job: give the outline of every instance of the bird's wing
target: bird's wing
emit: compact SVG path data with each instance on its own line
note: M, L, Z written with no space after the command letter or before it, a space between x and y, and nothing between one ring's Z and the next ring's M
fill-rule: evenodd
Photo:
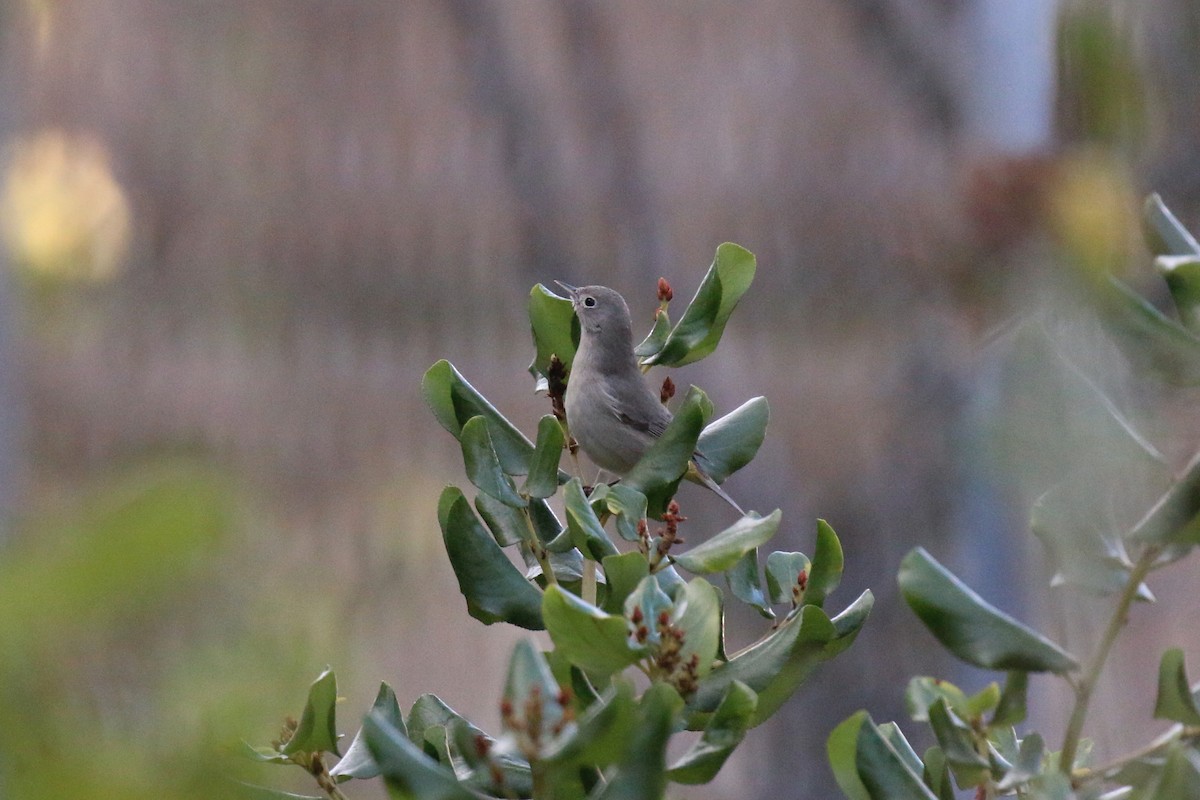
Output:
M657 438L662 435L671 419L671 414L665 407L648 393L625 398L619 398L606 391L606 397L609 407L621 422L633 429Z

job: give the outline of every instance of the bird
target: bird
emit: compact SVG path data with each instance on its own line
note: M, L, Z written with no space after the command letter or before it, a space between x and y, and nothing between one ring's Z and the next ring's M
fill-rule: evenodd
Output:
M568 377L564 401L568 428L576 442L597 466L620 477L632 470L654 441L663 434L673 415L645 382L634 353L631 318L628 306L622 296L611 288L596 285L579 287L556 281L568 294L580 323L580 340ZM743 516L745 512L705 470L705 456L697 449L684 477L711 490Z

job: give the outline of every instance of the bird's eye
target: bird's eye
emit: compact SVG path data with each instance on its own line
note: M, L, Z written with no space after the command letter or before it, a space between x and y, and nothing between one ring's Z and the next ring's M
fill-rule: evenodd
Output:
M586 296L583 301L584 306L588 308L592 308L596 306L596 302L595 298L591 296Z

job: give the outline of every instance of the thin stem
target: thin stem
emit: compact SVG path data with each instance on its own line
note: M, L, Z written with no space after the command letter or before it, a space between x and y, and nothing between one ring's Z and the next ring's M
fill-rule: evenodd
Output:
M1129 577L1092 659L1084 673L1078 680L1075 690L1076 698L1062 746L1059 764L1061 771L1071 774L1093 691L1117 637L1125 623L1130 608L1144 579L1150 571L1159 553L1159 547L1151 546L1146 548L1130 572Z
M1116 771L1131 762L1150 756L1180 738L1187 736L1189 729L1182 724L1176 723L1151 742L1137 750L1101 765L1079 770L1075 778L1082 781L1103 777L1108 774Z
M597 589L597 585L596 562L589 558L585 558L583 567L582 582L582 599L586 602L592 605L596 605Z
M523 516L526 522L529 533L528 545L540 566L548 584L557 584L556 577L547 552L536 534L528 507L527 505L523 511Z

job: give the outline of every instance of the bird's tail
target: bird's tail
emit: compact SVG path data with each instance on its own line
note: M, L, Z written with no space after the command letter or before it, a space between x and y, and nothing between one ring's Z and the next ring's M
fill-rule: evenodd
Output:
M706 487L720 497L738 512L740 516L745 516L746 513L726 491L694 461L691 461L685 476L688 480Z

